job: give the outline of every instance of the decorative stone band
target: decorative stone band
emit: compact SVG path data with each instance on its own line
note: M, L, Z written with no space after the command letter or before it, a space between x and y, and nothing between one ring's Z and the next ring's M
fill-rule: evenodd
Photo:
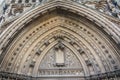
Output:
M119 80L120 78L120 70L116 71L105 73L94 75L84 77L82 76L76 75L78 76L72 76L66 75L68 76L61 76L63 75L60 76L59 74L59 78L63 79L72 80L70 79L79 80L95 80L99 79L102 80L111 79L115 79ZM39 80L37 79L42 80L44 79L45 80L49 78L50 79L56 79L57 76L53 77L54 76L50 77L52 76L43 77L45 76L41 77L34 77L26 75L18 74L15 73L3 72L1 70L0 75L0 79L4 80L2 79L7 80L12 80L10 79L15 80L37 80L35 79Z

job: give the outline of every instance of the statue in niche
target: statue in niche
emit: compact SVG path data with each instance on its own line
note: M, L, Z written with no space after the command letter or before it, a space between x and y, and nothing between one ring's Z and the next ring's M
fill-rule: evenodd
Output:
M55 47L55 58L56 66L61 67L65 65L65 58L64 49L64 45L61 43L59 44Z
M55 41L56 39L58 43L48 51L45 57L43 58L39 67L39 76L44 75L44 76L49 75L54 76L59 75L63 75L67 76L68 75L74 75L74 76L78 75L76 76L81 75L81 76L83 75L82 71L82 67L78 59L71 50L72 49L70 49L62 43L64 40L63 36L58 35L60 36L55 36ZM47 46L47 43L44 44Z

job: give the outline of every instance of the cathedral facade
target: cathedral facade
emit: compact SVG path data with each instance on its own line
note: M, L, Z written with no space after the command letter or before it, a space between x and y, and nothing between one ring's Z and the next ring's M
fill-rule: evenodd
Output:
M120 80L120 5L119 1L115 0L4 0L1 5L0 10L1 10L0 15L0 80Z

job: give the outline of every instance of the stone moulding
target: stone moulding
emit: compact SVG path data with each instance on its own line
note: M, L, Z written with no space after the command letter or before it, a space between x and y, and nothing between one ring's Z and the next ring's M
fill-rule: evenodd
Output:
M54 10L63 10L74 13L75 14L79 15L89 20L94 23L99 27L103 29L107 34L107 35L111 36L111 37L114 41L116 44L117 45L120 41L120 28L119 28L106 18L103 16L97 13L92 10L81 5L78 5L78 4L65 1L53 1L42 5L43 6L39 6L32 10L26 13L22 16L13 22L0 36L1 40L0 38L0 54L3 55L0 60L1 63L2 61L2 60L6 54L5 54L7 51L7 47L8 49L11 42L12 44L11 38L12 40L17 36L15 35L20 34L19 31L23 29L25 26L26 25L30 23L32 21L33 21L40 16ZM100 30L101 32L103 31L101 30Z
M52 2L49 2L41 6L39 6L32 10L26 13L14 22L0 35L1 39L0 42L2 41L3 41L2 44L1 45L2 47L4 43L10 36L7 36L7 34L11 35L17 30L19 30L19 28L23 28L21 26L25 27L22 25L26 24L26 20L27 22L28 20L33 18L37 15L44 14L45 12L51 10L49 9L53 9L57 7L57 8L61 7L65 9L67 9L71 11L72 9L72 11L78 13L76 14L87 16L85 17L91 18L91 20L98 22L102 27L103 25L103 27L107 32L108 33L112 36L116 43L119 43L120 41L118 40L120 40L119 36L120 36L119 32L120 34L120 29L117 27L119 26L117 26L107 19L99 14L90 9L85 7L81 5L79 5L75 3L73 4L69 2L63 1L56 1ZM3 40L3 39L5 40L4 41ZM5 39L4 38L5 38L7 39Z

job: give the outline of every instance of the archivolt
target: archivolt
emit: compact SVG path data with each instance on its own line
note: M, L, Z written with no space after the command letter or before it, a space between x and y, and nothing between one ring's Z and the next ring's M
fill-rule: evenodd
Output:
M29 69L30 61L34 58L38 59L37 60L37 64L36 62L35 67L31 73L37 75L37 71L39 63L39 60L43 58L38 56L36 57L35 58L38 47L40 49L44 48L39 46L45 46L46 41L49 42L56 36L62 35L68 39L67 41L63 41L64 44L69 45L74 43L76 44L71 47L68 47L77 55L79 54L79 50L81 49L85 52L84 56L81 55L79 56L79 60L80 59L84 58L85 55L87 59L88 59L93 63L96 74L98 72L95 70L101 71L100 73L102 73L115 70L117 65L117 70L119 67L119 59L118 52L116 52L120 50L115 49L113 43L109 43L109 38L104 34L102 30L98 30L97 27L103 28L108 34L112 34L117 43L118 41L119 43L119 29L115 30L117 27L114 25L109 21L101 16L95 12L89 9L77 4L72 4L68 2L50 2L52 3L48 3L43 6L39 6L31 11L27 14L23 15L22 17L17 20L11 25L6 30L1 36L2 37L1 42L1 48L9 48L6 50L0 51L7 54L6 55L2 61L2 66L1 66L3 70L12 72L25 74L27 71L22 73L22 68L23 70L26 63L28 67L24 69ZM92 22L91 23L81 22L79 18L69 15L72 17L66 17L67 15L62 14L62 17L60 13L60 16L59 14L51 18L48 14L48 21L47 19L43 22L36 21L35 18L36 17L41 19L41 15L54 11L55 10L62 10L70 12L72 12L72 14L81 15L91 20L91 21L95 21L96 25ZM80 60L84 69L85 75L87 76L91 75L91 74L86 65L85 60ZM12 37L14 40L10 46L5 45L9 45L9 41ZM21 28L21 33L18 33ZM16 39L15 35L18 34ZM33 24L30 24L30 21L33 23ZM34 22L38 22L34 25ZM75 50L72 49L72 47L75 48ZM25 25L29 23L30 25ZM48 47L43 47L46 48ZM44 57L43 53L42 54Z
M28 23L37 17L40 16L40 15L55 9L56 8L61 8L67 10L71 11L69 12L74 12L74 13L79 15L84 16L90 20L96 23L100 27L104 28L104 29L110 36L111 34L113 38L118 44L119 40L119 38L120 34L119 36L120 29L111 22L105 18L94 11L79 4L72 4L68 2L58 1L53 2L55 1L47 3L43 6L39 6L29 12L22 16L18 19L11 25L7 28L5 32L0 35L1 39L1 46L5 45L3 46L7 45L3 43L6 42L7 39L11 37L10 35L13 35L16 30L18 31L19 30L23 27L24 27L24 25ZM10 34L9 36L7 35ZM3 40L4 38L4 42Z

